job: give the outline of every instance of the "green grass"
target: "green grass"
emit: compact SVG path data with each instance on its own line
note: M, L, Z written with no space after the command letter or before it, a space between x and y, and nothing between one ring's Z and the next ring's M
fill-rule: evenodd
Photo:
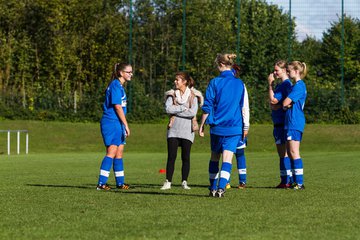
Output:
M0 198L1 204L0 239L217 239L359 239L360 233L358 226L360 211L359 204L360 188L356 186L360 179L360 161L359 126L315 125L307 126L302 146L301 153L304 160L304 172L306 191L281 190L272 188L279 182L278 163L271 134L271 126L263 125L252 126L250 144L247 150L248 188L244 190L232 189L228 190L224 199L207 198L208 175L207 171L209 155L208 138L202 139L197 138L193 149L189 182L191 190L182 190L180 186L180 175L181 161L177 161L172 190L159 191L165 176L157 171L166 165L166 146L164 125L132 125L132 135L128 140L124 157L125 161L126 181L131 184L132 189L125 191L100 192L95 190L100 163L104 154L98 124L87 123L83 124L40 122L2 121L2 129L21 129L26 128L30 130L30 155L0 155ZM236 185L237 173L233 170L232 185ZM111 174L109 184L114 185L114 178Z

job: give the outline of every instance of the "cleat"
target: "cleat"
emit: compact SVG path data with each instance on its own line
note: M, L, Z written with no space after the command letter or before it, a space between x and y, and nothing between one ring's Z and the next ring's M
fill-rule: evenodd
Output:
M167 190L171 189L171 182L170 182L167 180L166 180L163 185L160 189L161 190Z
M212 197L216 197L217 190L213 189L211 190L210 191L209 196Z
M225 189L231 189L231 187L230 183L227 183Z
M185 180L181 182L183 183L181 184L182 188L186 190L190 190L191 188L187 185L187 181Z
M291 185L289 182L288 184L281 183L275 187L281 189L286 189L291 187Z
M245 189L246 187L246 183L242 182L238 185L238 187L236 188L241 189Z
M122 184L115 187L118 189L120 189L127 190L131 187L127 184Z
M96 189L98 190L102 190L107 191L111 190L111 189L107 184L99 185L101 184L97 185Z
M216 193L216 197L221 198L225 197L224 196L224 192L225 193L224 189L218 189L218 191Z
M297 190L304 190L305 188L306 187L302 184L295 184L297 183L293 184L293 186L291 186L292 189Z

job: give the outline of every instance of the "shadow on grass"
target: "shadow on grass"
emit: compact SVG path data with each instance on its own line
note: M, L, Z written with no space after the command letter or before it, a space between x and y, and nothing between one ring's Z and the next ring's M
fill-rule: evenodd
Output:
M281 188L277 188L272 186L246 186L246 189L278 189L283 190Z
M206 194L190 194L178 192L161 191L159 188L162 185L156 184L135 184L130 186L132 187L128 190L120 190L113 188L108 192L114 193L129 194L133 194L154 195L162 195L177 196L208 197L208 195ZM26 184L26 186L34 187L55 188L69 188L84 189L88 189L95 190L95 188L93 184L86 184L81 186L71 185L67 185L59 184L61 185L47 184ZM143 191L138 191L135 189L140 188L155 188L160 190L155 192ZM182 185L175 185L173 186L178 186L180 187ZM190 192L187 189L186 192Z
M95 189L94 185L87 184L89 185L87 186L83 186L67 185L62 185L46 184L26 184L26 186L38 187L42 187L57 188L71 188L88 189Z
M180 192L175 193L175 192L164 191L158 190L162 192L149 192L139 191L125 190L121 190L119 191L114 191L114 193L125 194L138 194L147 195L151 195L176 196L193 197L209 198L210 197L206 194L194 194L178 193ZM187 192L189 191L187 190L186 190Z
M163 186L163 184L147 184L137 183L133 183L135 184L131 184L130 186L136 188L136 187L143 188L159 188ZM189 187L206 188L207 190L208 186L209 185L194 184L189 184ZM173 184L172 182L171 186L174 187L181 187L181 184Z

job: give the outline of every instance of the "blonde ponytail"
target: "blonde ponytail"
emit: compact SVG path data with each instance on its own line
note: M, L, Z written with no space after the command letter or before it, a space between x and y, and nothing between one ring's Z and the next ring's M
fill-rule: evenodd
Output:
M295 61L292 62L288 64L288 66L292 66L294 70L298 70L300 74L301 79L305 78L307 74L308 71L307 66L305 62Z

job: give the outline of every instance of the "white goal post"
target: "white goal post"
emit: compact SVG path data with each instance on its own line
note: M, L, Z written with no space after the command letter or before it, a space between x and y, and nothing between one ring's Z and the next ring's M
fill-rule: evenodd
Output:
M28 154L29 137L28 130L0 130L0 133L7 133L7 154L10 155L10 136L12 132L16 132L17 134L17 154L20 154L20 135L21 133L25 133L26 135L26 154Z

